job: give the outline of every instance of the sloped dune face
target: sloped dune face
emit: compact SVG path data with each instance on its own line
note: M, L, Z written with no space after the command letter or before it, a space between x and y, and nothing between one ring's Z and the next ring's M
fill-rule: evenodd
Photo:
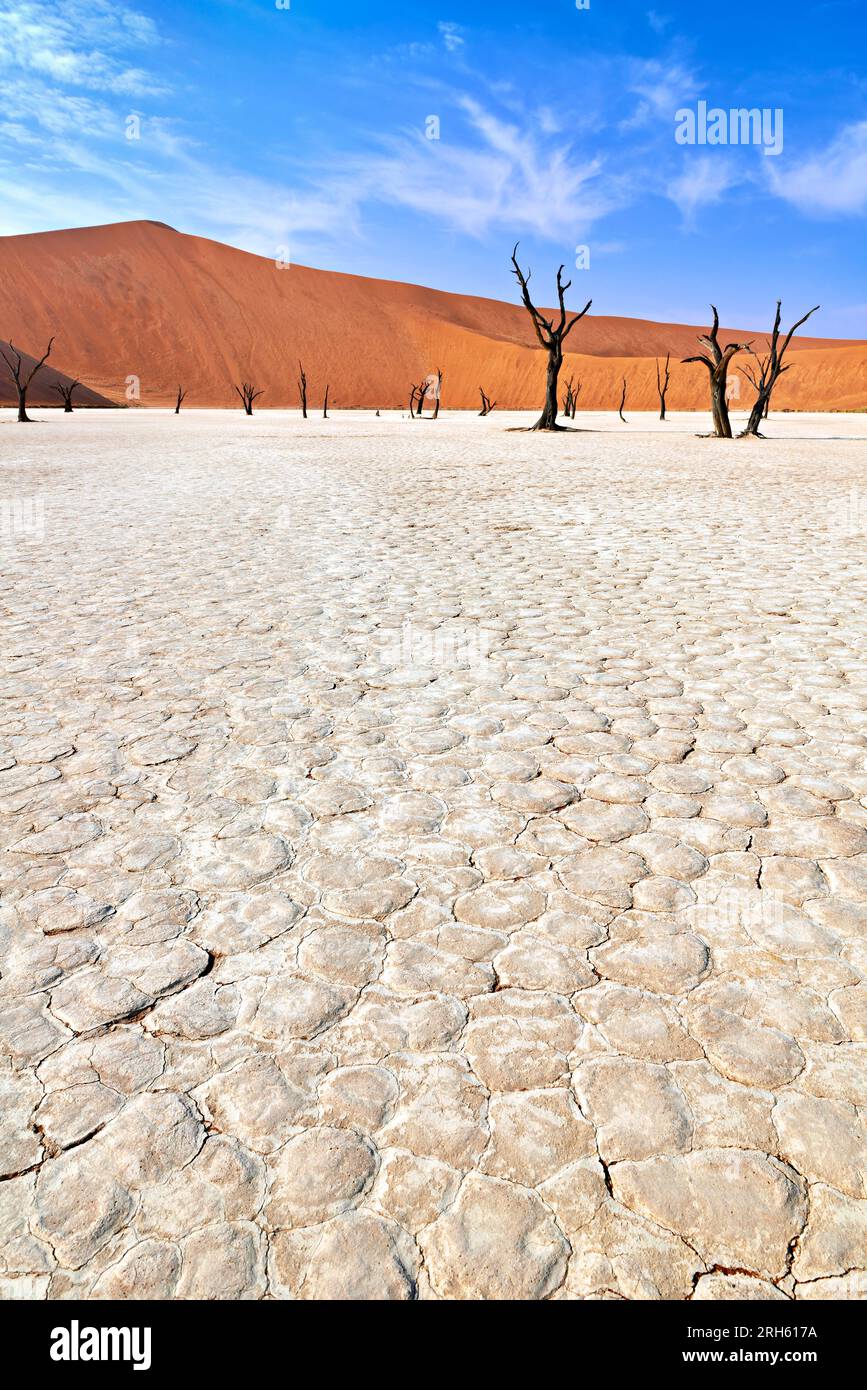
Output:
M63 406L63 398L57 387L62 386L68 388L74 379L48 362L35 373L27 394L28 403L33 406ZM73 404L75 408L112 408L115 402L81 384L74 389ZM13 378L6 364L0 358L0 406L17 405L17 394ZM38 359L21 350L22 373L26 379ZM14 361L14 353L9 343L0 338L0 350L9 360ZM40 356L47 344L47 338L40 348Z
M521 306L270 261L151 221L0 238L5 273L0 288L0 326L31 352L56 332L55 361L112 400L145 405L173 404L179 382L188 390L188 406L237 406L234 385L246 377L263 390L260 408L298 405L298 359L303 358L313 408L319 408L327 384L334 407L396 407L408 402L410 386L442 366L447 404L464 410L478 404L480 385L503 407L523 409L538 406L545 363ZM623 375L628 379L627 405L636 411L657 406L655 359L670 352L674 366L668 405L674 409L702 408L708 389L702 366L680 366L680 359L696 350L697 327L591 315L573 331L564 370L582 382L581 407L610 408L619 401ZM867 395L867 346L805 337L793 344L799 357L780 385L774 403L782 409L859 409ZM764 342L763 332L732 328L731 336ZM753 399L747 379L738 376L742 400Z

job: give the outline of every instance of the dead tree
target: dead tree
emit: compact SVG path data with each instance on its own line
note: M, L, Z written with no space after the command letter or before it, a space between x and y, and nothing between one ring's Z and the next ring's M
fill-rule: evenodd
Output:
M760 428L762 421L768 417L771 396L780 376L791 368L783 362L794 334L821 306L816 306L794 324L780 346L781 301L777 301L775 320L771 338L768 344L769 354L762 360L749 348L756 363L756 374L749 369L743 370L757 391L756 400L752 408L746 429L742 433L741 437L761 437Z
M416 410L418 404L420 414L421 403L424 398L425 389L424 385L412 385L409 405L411 418L415 418Z
M68 383L60 382L53 385L53 389L62 399L64 403L64 413L73 413L72 396L75 389L82 384L77 378Z
M569 319L565 305L565 294L571 286L571 281L563 283L562 276L565 267L561 265L557 273L557 288L559 308L559 321L548 320L533 304L529 291L530 271L525 276L517 261L517 243L511 257L514 272L521 288L522 301L531 318L538 341L548 354L545 403L541 417L531 429L535 431L554 431L566 428L557 424L558 406L558 382L563 360L563 343L579 320L585 316L592 304L591 299L583 310Z
M496 406L496 401L491 401L490 397L485 394L484 390L480 386L479 390L482 403L482 408L479 414L482 417L486 416L491 413Z
M662 422L666 420L666 398L670 380L670 352L666 358L664 373L664 377L660 375L659 359L656 360L656 373L657 387L660 403L660 413L659 418Z
M324 419L328 419L328 404L330 385L326 384L325 394L324 398L323 417Z
M682 360L686 363L702 363L708 368L710 381L714 437L733 438L727 400L727 373L732 359L738 352L751 349L748 343L731 343L722 348L719 343L719 317L716 306L711 305L714 317L712 328L707 335L699 335L698 342L707 348L707 352Z
M177 390L176 406L174 412L177 416L180 412L181 406L186 396L187 392L179 383Z
M582 389L582 383L578 381L573 391L573 395L571 417L574 421L576 415L577 405L579 396Z
M574 418L575 399L574 390L574 378L570 377L566 384L566 394L563 409L566 418Z
M424 401L431 396L436 397L436 404L433 413L429 418L436 419L438 414L439 404L439 391L442 379L442 372L438 371L435 385L432 373L417 389L417 396L416 415L419 419L423 418Z
M435 405L433 415L434 421L438 418L441 402L442 384L444 375L442 369L437 368L437 377L435 391Z
M627 378L624 376L622 380L622 393L618 412L621 420L626 423L623 411L625 405L627 393Z
M253 405L256 399L263 394L263 390L255 390L252 384L245 381L239 386L235 386L236 392L242 400L245 412L249 416L253 416Z
M302 365L299 359L299 372L298 387L301 400L302 416L305 421L308 417L307 404L307 378Z
M44 354L34 365L30 372L25 374L21 353L9 341L9 348L14 360L10 360L6 353L5 349L0 348L0 354L8 367L16 386L18 397L18 422L25 423L32 422L26 412L26 398L29 387L34 377L49 357L54 340L52 336Z

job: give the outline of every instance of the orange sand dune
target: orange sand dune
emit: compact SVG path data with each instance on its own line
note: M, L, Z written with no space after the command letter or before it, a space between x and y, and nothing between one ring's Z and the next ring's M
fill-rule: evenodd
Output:
M232 385L246 376L264 391L260 407L296 406L297 360L303 357L312 408L319 405L327 382L333 407L404 407L411 386L440 365L445 372L444 407L477 406L480 384L505 408L536 408L541 401L545 362L524 309L512 304L298 266L290 267L152 222L131 223L0 238L3 274L0 290L0 333L33 351L56 333L55 360L112 400L125 403L129 378L138 379L142 405L170 405L180 381L188 390L187 406L239 406ZM582 383L581 407L611 408L619 402L621 377L628 377L627 410L656 407L654 356L672 352L671 409L703 408L708 402L705 368L680 366L679 359L695 350L696 327L593 315L580 322L570 338L564 379L573 373ZM797 358L774 399L777 408L854 409L867 407L867 343L804 338L796 340ZM726 334L764 344L766 330L727 329ZM742 380L741 404L749 405L753 390Z

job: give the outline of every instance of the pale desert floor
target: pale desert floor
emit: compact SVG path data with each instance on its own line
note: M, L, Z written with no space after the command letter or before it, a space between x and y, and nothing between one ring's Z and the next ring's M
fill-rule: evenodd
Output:
M708 418L579 417L589 432L553 438L506 431L518 417L444 417L435 424L357 413L305 424L283 413L34 413L41 422L23 430L6 410L0 423L2 685L0 911L0 1288L5 1298L855 1298L867 1296L864 1106L867 1098L867 416L779 417L764 444L695 439Z

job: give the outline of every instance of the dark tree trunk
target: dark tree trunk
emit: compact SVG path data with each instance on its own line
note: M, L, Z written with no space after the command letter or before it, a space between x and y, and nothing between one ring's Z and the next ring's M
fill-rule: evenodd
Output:
M50 355L54 339L53 335L44 354L35 364L26 376L22 375L23 360L20 352L14 348L14 344L9 340L9 348L14 360L10 360L4 349L0 349L0 355L9 369L16 387L18 399L18 414L17 419L19 423L32 423L31 418L27 415L26 404L27 391L33 379Z
M589 311L592 301L588 302L582 311L569 320L565 304L565 293L571 286L571 281L564 284L562 280L563 266L557 271L557 286L560 315L557 323L545 317L535 306L530 296L528 287L530 274L525 275L517 261L517 244L512 255L513 269L521 289L523 303L531 318L538 341L548 354L546 377L546 393L544 409L538 421L530 428L535 431L557 431L566 427L557 424L559 376L563 361L563 343L575 325Z
M307 378L300 360L299 363L299 373L298 388L301 399L302 417L305 421L308 417L307 402Z
M72 397L75 389L81 384L77 379L67 383L62 382L54 384L53 389L60 396L64 403L64 413L73 413Z
M711 383L712 413L715 436L723 438L732 438L732 433L727 398L727 375L718 377L712 374Z
M323 414L323 419L328 419L328 410L329 386L327 383L325 391Z
M821 306L816 306L793 325L781 345L781 301L777 301L775 319L767 357L761 360L753 353L757 366L757 374L747 370L745 372L758 393L752 408L747 426L742 436L761 437L760 428L762 422L769 417L770 399L780 376L790 369L784 359L794 334Z
M732 433L727 398L727 377L729 365L736 354L750 348L749 344L731 343L723 349L719 343L719 316L716 307L712 305L714 318L712 327L708 334L699 336L699 342L706 348L707 352L684 360L685 363L701 362L708 369L711 394L711 401L714 435L721 438L732 438Z
M532 429L536 431L557 430L558 406L558 394L559 376L562 366L563 355L559 345L555 345L548 349L548 359L546 375L546 392L545 405L541 416Z
M619 415L622 422L626 423L623 413L627 394L627 380L624 376L622 383L622 391L619 409Z
M248 417L253 415L253 405L256 399L264 393L261 389L257 391L251 383L247 382L243 382L240 387L235 385L236 392L242 400L245 413Z
M660 375L659 363L657 359L656 364L657 387L660 401L660 413L659 418L662 422L666 420L666 400L667 392L670 380L670 372L669 368L670 360L670 354L668 354L665 365L664 378Z
M747 435L759 436L760 426L767 417L770 395L761 390L751 410L747 426L743 433Z

